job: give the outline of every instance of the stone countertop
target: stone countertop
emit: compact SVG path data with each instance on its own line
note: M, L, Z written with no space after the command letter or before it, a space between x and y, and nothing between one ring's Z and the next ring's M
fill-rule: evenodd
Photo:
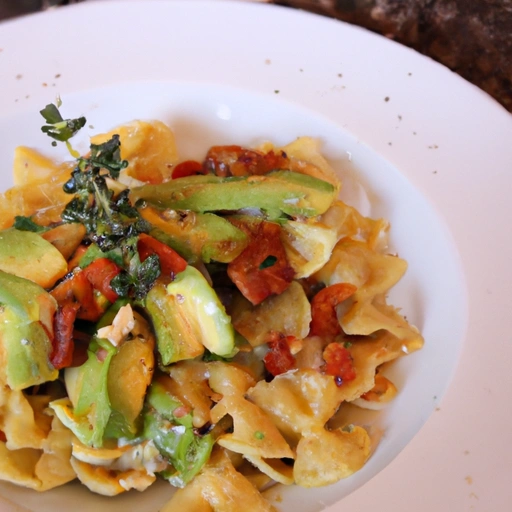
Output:
M410 47L440 62L492 96L508 110L512 113L512 0L292 0L270 0L270 3L302 9L339 19L368 29L386 36Z

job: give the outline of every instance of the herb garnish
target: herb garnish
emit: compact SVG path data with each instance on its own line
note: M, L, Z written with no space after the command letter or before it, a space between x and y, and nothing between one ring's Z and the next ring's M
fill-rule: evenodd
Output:
M138 300L143 299L160 274L160 264L158 256L152 254L141 263L137 250L137 238L140 233L148 233L150 224L141 217L138 210L129 201L129 190L125 189L116 195L108 186L108 180L118 180L121 171L128 166L128 161L121 159L120 149L121 143L117 134L103 144L90 144L90 156L78 156L76 166L72 172L71 177L63 186L65 192L75 196L64 208L61 217L64 222L84 224L86 231L86 239L97 245L101 252L106 253L120 248L123 264L123 271L112 280L111 287L122 297L130 296ZM53 138L67 143L86 122L84 117L72 120L63 120L57 106L50 104L41 113L49 125L41 127L43 131Z
M259 266L259 270L263 270L263 269L271 267L276 263L278 259L276 256L270 255L266 257Z
M57 106L53 104L49 104L40 112L47 123L40 129L45 133L52 138L55 139L52 143L55 147L57 143L56 141L59 141L68 143L69 139L73 137L86 123L86 118L82 116L75 119L64 119L61 114Z
M46 230L46 228L34 222L30 217L22 216L15 216L14 221L13 228L23 231L42 232Z
M123 297L132 296L136 300L142 301L156 281L160 274L160 261L156 254L149 255L142 263L136 248L137 244L137 238L133 237L126 240L123 246L123 251L128 259L126 266L126 270L122 270L118 275L113 278L110 284L112 288L118 295Z

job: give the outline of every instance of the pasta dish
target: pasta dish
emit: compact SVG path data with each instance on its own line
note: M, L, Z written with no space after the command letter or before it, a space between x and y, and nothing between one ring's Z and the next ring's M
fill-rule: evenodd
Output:
M341 181L321 153L319 140L301 136L282 148L268 142L256 148L228 145L211 147L201 160L180 160L172 130L161 121L135 121L91 138L90 153L79 155L69 141L85 125L85 118L63 119L57 105L49 105L42 111L45 134L69 147L73 161L58 163L29 147L17 147L14 160L14 186L0 195L0 479L41 492L78 480L93 492L112 497L132 489L144 491L160 478L175 488L163 510L234 512L242 500L247 511L277 510L262 492L274 483L312 487L330 485L361 469L377 445L365 427L354 421L335 426L332 419L348 405L380 410L394 399L399 390L385 374L386 363L422 348L423 336L387 300L387 293L404 275L408 263L388 250L389 222L370 218L338 199Z

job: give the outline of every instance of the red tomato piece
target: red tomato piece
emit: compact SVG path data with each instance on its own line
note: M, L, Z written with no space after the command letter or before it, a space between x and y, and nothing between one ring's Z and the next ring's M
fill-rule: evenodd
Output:
M212 172L218 176L235 176L262 175L276 169L289 169L289 160L284 152L276 154L272 151L265 153L235 145L227 145L225 146L215 146L211 147L206 156L203 165L206 172Z
M159 257L161 272L164 275L175 275L184 270L187 266L187 262L172 248L149 235L142 233L140 234L137 247L141 261L143 261L150 255L155 254Z
M312 320L310 326L310 336L318 335L319 336L335 336L341 333L341 327L337 318L335 307L355 293L357 287L348 283L339 283L327 287L319 291L313 298L311 305Z
M355 379L356 375L351 354L341 343L334 342L327 345L323 353L323 357L326 362L325 369L325 374L334 376L337 385L340 385L345 382Z
M0 442L6 442L7 440L5 433L1 430L0 431Z
M118 299L118 295L112 288L110 284L113 278L121 272L121 268L112 261L107 258L98 258L85 268L83 271L87 278L94 288L100 292L112 303Z
M60 307L66 304L78 304L79 308L77 314L77 318L94 322L98 321L104 311L97 303L94 296L94 290L92 285L83 271L79 271L57 285L50 293L57 301Z
M227 274L242 293L252 304L256 305L272 294L279 294L288 288L295 275L294 270L289 266L285 250L280 238L281 227L277 224L263 221L252 229L240 223L236 225L247 232L252 239L240 255L228 264Z
M73 361L74 345L73 333L74 325L79 307L79 304L65 304L59 307L55 315L53 323L54 329L54 337L52 341L52 352L50 356L50 362L58 370L71 366Z
M172 173L172 179L176 179L178 178L191 176L200 174L204 174L203 165L199 162L193 160L190 160L179 163L173 170Z
M269 350L263 359L266 369L271 375L276 376L286 372L294 368L295 366L295 358L291 352L289 346L288 339L293 337L283 337L281 336L268 342Z
M88 246L84 245L80 245L76 250L69 261L68 262L68 269L70 272L79 265L80 260L87 251L88 250Z

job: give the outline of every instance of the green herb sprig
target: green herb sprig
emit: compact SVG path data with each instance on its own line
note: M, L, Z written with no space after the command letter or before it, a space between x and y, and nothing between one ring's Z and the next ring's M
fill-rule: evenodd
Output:
M97 245L101 252L106 253L120 248L124 264L123 271L111 281L113 289L121 296L142 300L160 274L159 256L153 255L141 263L137 250L137 238L140 233L149 233L150 224L142 218L138 210L130 203L127 188L116 195L108 186L108 180L117 180L122 170L128 166L128 162L122 159L120 151L121 143L117 134L102 144L91 144L89 156L78 156L76 165L69 180L62 186L65 192L74 196L64 209L61 216L64 222L84 224L86 231L86 239ZM67 143L86 122L85 118L63 120L57 105L49 104L40 112L49 124L42 127L43 131L53 138Z

